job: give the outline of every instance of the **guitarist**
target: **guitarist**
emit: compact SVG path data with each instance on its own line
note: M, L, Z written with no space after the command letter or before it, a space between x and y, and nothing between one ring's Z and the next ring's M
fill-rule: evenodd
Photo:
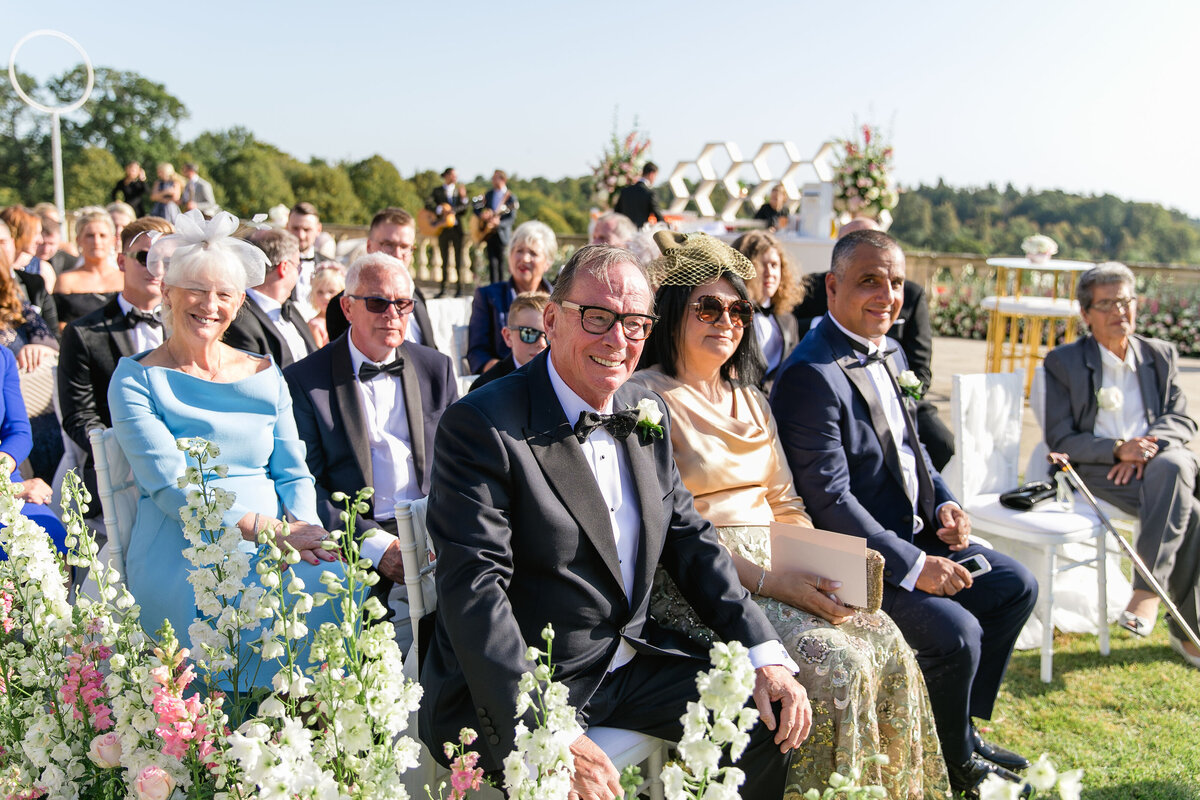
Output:
M438 233L438 244L443 266L439 298L446 295L451 261L449 255L453 247L455 265L458 282L455 297L463 297L470 268L466 253L463 220L469 206L466 187L458 183L456 171L453 167L448 167L441 174L444 183L433 190L431 198L426 204L426 209L436 215L436 224L440 229Z
M511 235L514 218L519 205L516 196L508 190L506 172L497 169L492 176L492 188L481 199L477 200L474 208L484 240L488 260L490 283L496 283L504 280L504 268L505 254Z

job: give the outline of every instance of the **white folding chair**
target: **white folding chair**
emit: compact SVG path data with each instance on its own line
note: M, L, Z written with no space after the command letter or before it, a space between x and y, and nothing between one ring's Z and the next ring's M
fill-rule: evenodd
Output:
M429 580L436 563L436 556L425 525L427 498L414 501L402 501L395 506L395 516L405 575L405 586L408 597L413 638L413 644L404 663L405 674L412 677L409 670L415 671L419 619L436 609L436 594L429 590ZM663 800L664 793L660 777L664 762L667 744L664 740L635 731L598 726L589 728L587 734L608 756L619 772L629 765L641 765L643 780L636 793L645 793L653 800ZM424 746L418 774L428 777L417 785L433 785L438 767Z
M1024 370L1012 372L953 376L951 411L959 468L950 488L971 518L973 530L984 536L1019 543L1037 554L1028 565L1039 579L1038 617L1042 624L1041 679L1048 683L1052 678L1055 584L1058 575L1089 564L1096 567L1099 646L1101 654L1108 655L1107 575L1104 543L1105 529L1090 509L1067 512L1055 504L1043 509L1019 512L1000 505L999 494L1017 487L1022 412L1024 400ZM1091 543L1087 557L1077 558L1062 554L1064 544ZM1019 550L1012 553L1021 558Z
M89 431L89 439L91 443L103 518L107 534L106 552L100 553L101 564L107 559L118 572L123 581L126 575L125 559L136 514L139 492L133 478L132 470L116 438L113 429L96 428Z

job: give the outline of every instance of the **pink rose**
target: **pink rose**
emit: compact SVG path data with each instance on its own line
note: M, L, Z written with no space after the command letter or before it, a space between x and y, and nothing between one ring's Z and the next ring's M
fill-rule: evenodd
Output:
M161 768L156 766L150 766L143 769L136 779L134 788L138 800L167 800L174 788L175 782L171 775Z
M97 766L103 768L113 768L119 766L122 753L122 748L119 735L111 732L93 737L88 753L88 758Z

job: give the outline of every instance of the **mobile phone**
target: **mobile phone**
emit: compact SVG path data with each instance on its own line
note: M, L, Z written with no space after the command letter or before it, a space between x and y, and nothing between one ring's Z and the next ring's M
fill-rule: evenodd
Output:
M970 576L974 578L991 571L992 567L989 561L981 554L976 554L957 562L966 568Z

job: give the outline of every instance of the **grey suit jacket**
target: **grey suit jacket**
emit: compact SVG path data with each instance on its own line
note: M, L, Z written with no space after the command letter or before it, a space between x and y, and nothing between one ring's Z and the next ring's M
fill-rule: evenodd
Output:
M1045 358L1045 441L1052 451L1065 453L1076 463L1112 464L1115 439L1095 436L1093 432L1098 408L1097 394L1102 382L1102 365L1099 344L1093 336L1089 335L1074 342L1054 348ZM1139 365L1138 375L1149 428L1148 435L1158 438L1160 449L1185 446L1196 434L1197 424L1187 413L1185 397L1177 381L1177 352L1175 346L1167 342L1134 334L1129 338Z
M208 217L218 209L211 184L198 176L194 183L186 183L183 188L180 205L185 209L189 203L195 203L196 208Z
M480 732L479 750L485 770L497 769L513 747L516 686L521 675L532 667L524 658L527 645L542 644L538 634L547 623L553 623L556 679L566 685L572 705L582 710L600 684L622 639L640 652L704 658L695 645L658 627L647 611L656 567L663 566L701 617L723 638L751 646L779 638L745 589L711 525L700 518L673 462L668 418L664 415L665 437L653 440L634 431L624 444L643 520L634 581L628 600L604 498L552 387L544 353L525 367L464 397L445 412L437 433L427 523L438 553L437 583L438 609L433 641L421 665L421 682L425 692L420 713L421 734L436 753L466 725ZM635 406L642 398L661 399L641 386L626 384L616 392L614 407Z

